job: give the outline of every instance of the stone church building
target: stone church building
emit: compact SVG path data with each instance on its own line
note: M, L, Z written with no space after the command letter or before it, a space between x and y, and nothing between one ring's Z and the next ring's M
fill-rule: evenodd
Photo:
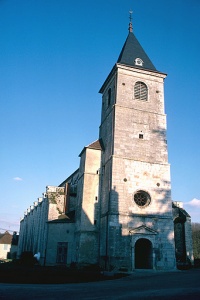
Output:
M101 121L98 139L81 150L79 168L58 186L47 186L46 191L25 213L20 226L19 255L24 251L39 253L40 263L45 265L70 264L75 263L80 266L91 264L99 264L103 269L131 271L135 269L155 269L160 270L176 268L176 259L193 261L191 226L191 219L178 201L172 203L166 132L166 115L164 109L164 81L167 75L157 70L135 36L130 22L128 35L117 61L100 89L102 96L102 104Z

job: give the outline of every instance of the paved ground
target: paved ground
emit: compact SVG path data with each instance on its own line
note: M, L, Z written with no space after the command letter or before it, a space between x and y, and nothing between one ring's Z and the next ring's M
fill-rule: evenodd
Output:
M30 300L34 299L46 299L50 300L55 299L93 299L97 300L101 299L104 300L122 299L126 300L133 299L143 299L154 300L158 299L183 300L187 299L194 300L200 300L200 269L192 269L185 271L164 272L152 271L136 271L131 275L121 279L99 282L75 284L50 284L43 285L23 284L6 284L0 283L0 299L10 300L13 299L26 299Z

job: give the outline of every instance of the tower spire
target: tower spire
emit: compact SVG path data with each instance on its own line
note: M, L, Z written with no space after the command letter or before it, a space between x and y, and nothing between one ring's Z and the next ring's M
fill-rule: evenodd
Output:
M129 12L129 20L130 18L129 27L129 32L133 32L132 18L132 14L133 12L131 9Z

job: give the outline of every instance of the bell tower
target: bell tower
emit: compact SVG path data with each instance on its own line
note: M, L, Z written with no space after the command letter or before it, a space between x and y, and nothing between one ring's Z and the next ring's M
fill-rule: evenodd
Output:
M133 33L132 18L130 13L129 33L116 63L99 91L102 95L102 112L99 136L104 147L102 158L100 193L101 197L100 222L100 254L101 262L109 269L127 270L152 268L157 269L175 269L174 230L172 211L170 173L170 167L168 163L168 155L166 133L166 117L164 109L164 81L166 74L157 70Z

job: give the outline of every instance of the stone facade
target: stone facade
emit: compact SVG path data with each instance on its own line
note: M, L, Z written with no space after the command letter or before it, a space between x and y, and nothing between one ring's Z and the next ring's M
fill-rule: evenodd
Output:
M74 243L75 243L74 238L74 222L72 222L68 219L66 218L62 218L64 219L58 219L54 221L50 221L48 224L48 233L47 240L46 253L46 257L45 264L49 266L54 265L52 266L57 265L63 264L70 265L72 261L76 260L74 249L75 248Z
M102 166L104 170L101 188L101 215L103 231L107 232L110 238L104 237L105 241L102 245L101 252L102 257L107 257L108 265L118 269L123 267L129 270L135 268L135 247L137 240L144 239L150 241L152 249L150 265L157 269L175 268L174 229L172 215L170 172L167 156L166 135L166 118L164 111L163 81L166 75L161 73L138 70L123 65L117 64L115 68L101 89L103 102L102 109L102 120L100 128L100 137L106 150L102 155ZM142 80L148 88L148 101L136 101L133 94L135 83ZM151 201L148 206L138 206L133 199L136 191L146 191L150 195ZM107 101L109 89L112 96L108 106ZM146 230L138 231L138 227Z
M24 218L20 221L20 233L18 251L18 256L20 256L22 252L26 251L30 251L35 254L39 252L40 254L40 260L41 264L45 264L46 252L47 237L48 231L48 226L47 222L56 219L64 213L65 201L65 192L64 187L60 187L46 186L46 193L44 193L42 198L38 198L38 201L34 202L34 205L30 206L24 214Z
M77 259L79 263L86 264L90 263L97 264L97 256L99 245L99 226L98 222L99 208L99 175L101 156L100 146L99 143L94 143L88 147L84 148L80 155L80 160L79 177L77 199L76 220L75 233L76 247Z
M104 269L117 271L122 270L131 271L135 269L151 268L159 270L172 269L176 267L175 254L192 260L191 220L188 215L181 219L178 214L184 213L174 204L172 209L170 170L168 155L166 135L166 117L164 109L164 81L166 74L157 71L131 31L130 31L117 63L113 68L100 90L102 97L102 107L101 122L98 140L84 148L80 154L80 167L58 187L48 187L43 198L38 200L25 214L20 226L20 244L19 255L24 251L41 252L40 262L49 265L75 263L79 265L98 264Z

